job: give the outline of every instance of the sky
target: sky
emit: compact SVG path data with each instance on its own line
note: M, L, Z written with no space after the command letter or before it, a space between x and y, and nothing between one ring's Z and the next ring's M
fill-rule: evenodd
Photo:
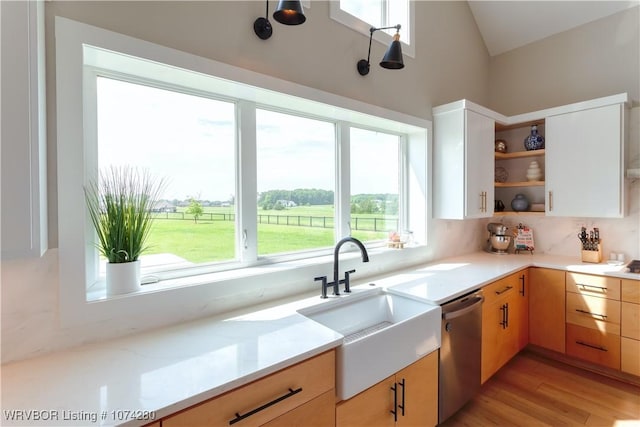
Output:
M132 165L149 170L153 176L168 178L168 185L163 198L183 200L192 197L202 200L223 201L235 196L235 112L233 103L104 78L98 78L98 114L99 168L114 165ZM335 128L332 123L258 109L256 115L257 126L258 192L276 189L315 188L329 190L335 190ZM397 137L354 128L351 135L351 193L398 193L398 160Z

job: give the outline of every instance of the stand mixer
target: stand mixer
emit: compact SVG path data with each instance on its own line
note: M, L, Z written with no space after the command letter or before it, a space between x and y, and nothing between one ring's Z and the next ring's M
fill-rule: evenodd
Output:
M507 254L512 240L512 236L508 234L508 227L500 223L488 223L487 228L489 233L489 237L486 244L485 249L488 252L498 254Z

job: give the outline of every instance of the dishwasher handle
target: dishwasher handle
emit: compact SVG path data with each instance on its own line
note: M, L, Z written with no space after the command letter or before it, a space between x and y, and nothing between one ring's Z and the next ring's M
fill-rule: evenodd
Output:
M465 301L458 304L451 304L457 308L450 311L443 307L443 314L442 316L444 320L448 320L456 318L464 315L474 310L483 303L484 299L483 294L477 294Z

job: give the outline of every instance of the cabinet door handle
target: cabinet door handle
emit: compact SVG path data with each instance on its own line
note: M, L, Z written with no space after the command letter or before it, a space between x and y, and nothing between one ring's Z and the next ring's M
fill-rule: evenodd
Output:
M394 422L397 422L398 416L398 407L397 388L397 383L393 383L395 384L390 388L393 391L394 395L394 409L390 411L394 416Z
M601 317L603 320L607 318L607 315L606 315L595 313L580 309L575 309L575 311L581 313L581 314L585 314L594 317Z
M588 288L596 289L604 293L608 292L607 291L607 287L603 287L592 285L584 284L580 283L576 283L576 286L581 288L585 290L589 290Z
M508 327L508 303L504 303L500 308L502 312L502 322L499 322L503 329L509 328Z
M401 382L399 384L402 388L402 394L401 401L401 405L398 405L398 406L401 410L401 415L404 416L405 416L405 379L403 378Z
M230 426L249 417L280 402L291 397L296 394L302 391L301 387L295 390L288 388L289 392L267 403L244 414L236 413L236 417L228 422Z
M575 341L577 345L578 344L584 346L601 351L607 352L608 350L604 347L586 343L582 341Z
M549 211L550 213L553 209L553 192L551 191L548 192L549 204L548 202L549 207Z
M495 291L496 295L500 295L503 294L503 293L508 291L513 288L512 286L508 286L503 289L498 291Z
M521 289L520 293L524 298L525 294L525 276L524 274L520 277L521 283Z

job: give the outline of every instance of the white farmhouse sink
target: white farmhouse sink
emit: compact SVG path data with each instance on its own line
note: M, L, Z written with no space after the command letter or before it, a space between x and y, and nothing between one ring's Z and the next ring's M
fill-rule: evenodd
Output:
M336 385L338 399L347 399L384 379L440 347L441 307L376 288L332 300L310 307L299 310L299 313L343 335L343 343L337 348Z

